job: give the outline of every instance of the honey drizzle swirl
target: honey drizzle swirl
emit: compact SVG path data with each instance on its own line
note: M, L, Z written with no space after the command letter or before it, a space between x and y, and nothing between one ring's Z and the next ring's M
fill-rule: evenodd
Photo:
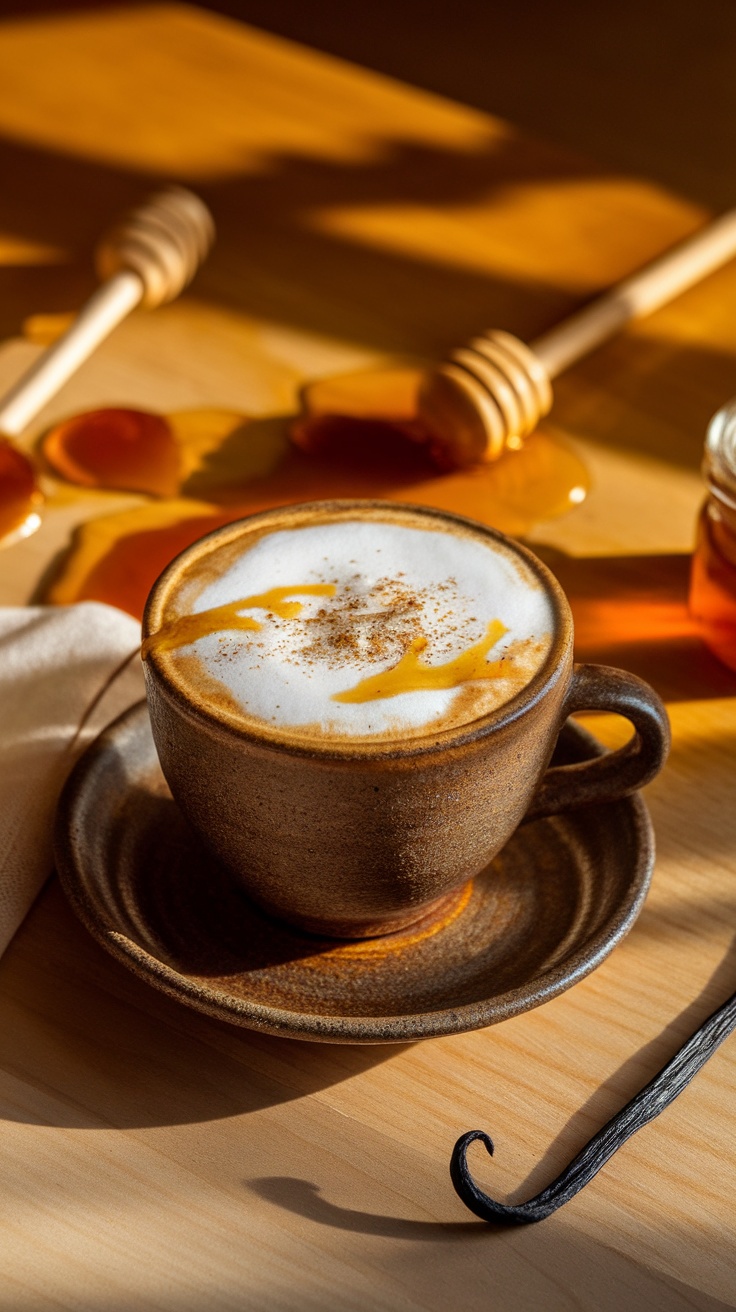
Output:
M439 665L429 665L420 659L429 642L425 636L416 637L395 666L378 674L364 678L352 688L332 695L332 700L343 703L360 703L393 697L407 692L455 688L467 682L498 677L505 671L504 656L492 662L487 659L488 653L508 630L500 620L496 619L489 623L484 637L452 659ZM241 615L242 610L261 609L285 619L293 618L300 614L303 605L293 596L334 596L337 588L330 583L297 586L278 587L201 612L182 616L170 621L144 640L141 650L142 659L146 660L152 650L166 651L190 644L209 634L231 630L260 631L264 626L249 615Z
M336 589L331 583L306 585L274 587L263 593L241 599L197 613L181 616L165 624L161 628L144 640L141 650L142 660L146 660L152 650L167 651L193 642L212 633L234 630L261 631L262 624L249 616L240 615L240 611L250 609L261 609L285 619L293 618L302 611L301 602L285 600L296 595L317 596L334 596Z
M452 660L438 665L429 665L421 661L421 654L427 646L427 638L422 636L416 638L396 665L382 673L364 678L353 688L333 695L332 700L343 703L359 703L393 697L407 692L455 688L466 682L497 677L504 671L504 657L492 662L486 659L488 653L508 630L497 618L489 624L484 637Z

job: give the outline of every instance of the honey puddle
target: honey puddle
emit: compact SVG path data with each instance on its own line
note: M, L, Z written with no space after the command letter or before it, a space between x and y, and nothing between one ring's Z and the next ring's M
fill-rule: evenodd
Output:
M422 444L415 413L419 371L407 369L350 375L311 384L304 390L302 415L292 423L292 441L286 419L249 419L237 413L212 410L153 417L139 411L98 411L56 428L43 442L44 457L68 479L87 478L86 486L142 488L163 498L83 525L43 595L46 601L62 604L83 600L103 600L140 617L149 590L159 573L176 554L205 533L254 512L280 505L330 498L374 498L425 505L467 516L513 535L521 535L540 520L561 515L583 500L588 487L587 471L575 452L550 432L541 430L496 462L466 470L439 471ZM156 423L157 438L149 443L143 435L149 419L168 426L176 451ZM141 416L137 439L121 416Z
M144 411L121 408L106 408L75 415L54 427L42 438L40 449L46 461L56 473L66 480L81 486L145 493L163 497L176 496L181 481L182 465L180 450L171 426L164 417Z
M38 486L34 466L25 454L6 439L0 438L0 541L10 543L33 533L40 524L40 512L44 498Z

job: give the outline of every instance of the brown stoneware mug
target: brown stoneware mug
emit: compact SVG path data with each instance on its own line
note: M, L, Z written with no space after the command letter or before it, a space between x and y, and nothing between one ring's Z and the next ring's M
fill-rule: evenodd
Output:
M634 675L604 666L573 665L573 621L568 603L556 579L529 550L485 526L435 510L364 501L328 502L271 510L215 531L181 553L157 580L148 599L143 624L146 684L152 729L161 765L176 802L212 851L264 910L311 933L360 938L395 931L451 906L469 880L485 868L523 820L624 797L648 782L661 769L669 748L669 724L664 706L652 688ZM209 575L213 551L236 544L244 531L270 532L302 524L383 514L403 515L406 522L428 527L440 520L446 528L493 540L520 560L546 594L554 619L551 644L540 668L516 695L493 711L460 726L399 740L292 740L270 727L237 724L226 704L196 695L154 646L146 652L145 640L162 631L192 577ZM624 715L634 727L633 737L620 749L580 764L547 768L560 730L568 715L588 709Z

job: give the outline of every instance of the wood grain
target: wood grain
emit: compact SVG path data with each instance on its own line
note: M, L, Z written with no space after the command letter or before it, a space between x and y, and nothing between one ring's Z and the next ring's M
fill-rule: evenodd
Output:
M496 1161L477 1160L478 1181L496 1196L524 1197L540 1188L736 985L733 770L736 706L728 686L717 688L681 648L671 764L648 792L660 848L652 892L636 930L594 975L544 1008L487 1031L398 1049L326 1048L242 1033L188 1012L149 990L93 945L51 884L0 964L0 1215L2 1222L0 1309L192 1312L208 1309L488 1309L704 1309L736 1304L733 1228L736 1047L726 1044L674 1107L628 1145L567 1210L524 1233L495 1233L469 1216L452 1193L447 1164L456 1135L478 1125L495 1137ZM0 249L8 278L0 316L0 385L9 381L38 348L16 337L26 315L74 310L93 284L86 258L97 231L156 181L175 179L199 188L216 216L221 241L190 295L152 316L133 315L39 420L102 403L182 409L203 404L273 415L290 410L302 379L396 357L430 357L488 324L531 336L704 220L703 211L641 180L615 176L522 138L508 125L189 8L154 6L5 23L0 31L0 161L13 182L3 199ZM552 421L583 451L597 482L587 503L566 519L539 525L533 539L584 564L588 588L599 560L603 588L617 557L688 552L701 487L697 473L705 421L734 388L736 269L731 265L561 378ZM97 494L56 507L35 539L3 553L0 601L24 600L77 519L136 499ZM594 730L612 743L625 731L616 721L595 718Z

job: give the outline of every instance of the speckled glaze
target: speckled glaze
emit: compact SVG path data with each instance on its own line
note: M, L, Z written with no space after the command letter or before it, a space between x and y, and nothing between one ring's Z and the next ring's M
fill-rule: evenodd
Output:
M459 728L400 742L341 741L326 745L283 742L230 723L186 695L152 653L145 665L150 721L163 772L182 813L255 902L268 912L312 933L359 938L394 932L430 914L442 915L448 898L482 870L504 846L537 795L536 815L625 796L654 776L666 757L669 735L666 713L654 691L633 676L599 667L572 667L573 626L569 606L555 578L530 552L484 526L435 511L370 502L327 502L272 511L251 518L248 524L273 530L312 521L318 514L407 511L430 528L437 518L477 531L515 551L527 563L551 599L557 628L546 660L521 693L495 711ZM637 734L630 744L606 758L544 777L561 725L573 710L617 710L632 720ZM144 615L144 638L160 627L166 597L202 546L199 542L178 557L155 583ZM203 540L226 542L240 531L232 524Z
M57 819L56 862L65 892L82 922L104 947L146 981L185 1004L230 1023L294 1038L351 1043L403 1042L479 1028L524 1012L559 994L597 966L634 924L648 889L654 852L651 824L641 796L593 806L521 826L490 866L447 901L442 916L427 916L406 931L367 940L338 940L305 934L260 912L192 830L172 799L159 766L144 702L106 729L75 767L62 796ZM592 737L570 722L563 730L553 759L568 769L603 752Z

